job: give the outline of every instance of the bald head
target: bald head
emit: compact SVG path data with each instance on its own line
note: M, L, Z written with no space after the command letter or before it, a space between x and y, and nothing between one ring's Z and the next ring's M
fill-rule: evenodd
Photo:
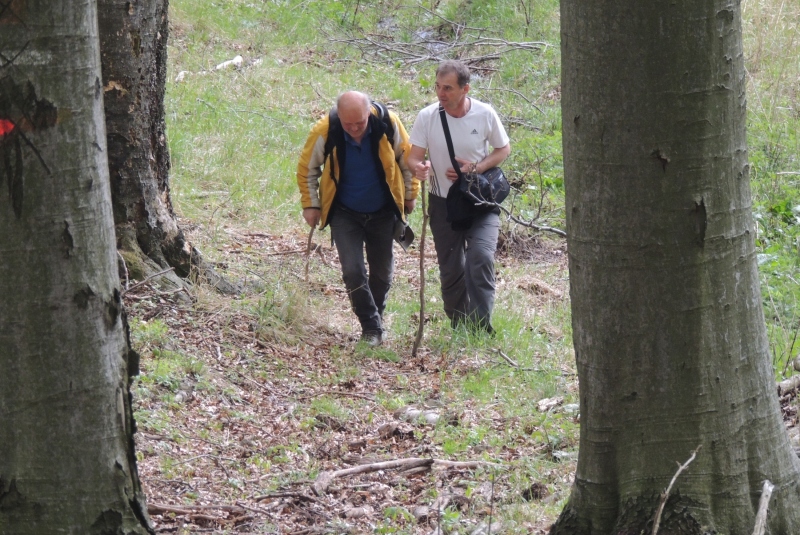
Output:
M366 132L369 116L371 112L371 102L368 96L362 92L354 91L347 91L338 97L336 106L338 115L344 130L359 143Z

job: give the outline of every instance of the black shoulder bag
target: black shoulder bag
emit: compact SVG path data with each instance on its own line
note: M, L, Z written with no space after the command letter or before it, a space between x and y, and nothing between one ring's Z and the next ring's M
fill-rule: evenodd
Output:
M458 176L457 180L451 185L446 198L447 218L454 230L465 230L471 227L473 216L497 210L500 204L508 195L510 191L510 186L502 170L498 167L494 167L482 173L462 173L459 165L455 158L453 145L444 108L440 106L439 111L451 162Z

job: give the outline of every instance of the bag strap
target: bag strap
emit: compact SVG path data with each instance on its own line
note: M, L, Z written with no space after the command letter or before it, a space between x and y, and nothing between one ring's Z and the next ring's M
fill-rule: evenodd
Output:
M439 112L446 141L450 157L451 163L459 178L463 178L463 175L459 165L455 158L453 145L444 108L440 104L439 108Z

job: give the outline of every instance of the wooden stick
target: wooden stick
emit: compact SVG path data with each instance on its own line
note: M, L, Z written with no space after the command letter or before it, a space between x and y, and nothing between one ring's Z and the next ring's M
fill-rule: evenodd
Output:
M426 188L426 181L422 181L421 185L422 211L423 217L419 251L420 259L419 263L420 275L420 289L419 293L420 299L420 303L419 322L416 336L412 348L412 357L416 357L418 349L422 341L424 328L425 300L425 261L425 242L428 214L426 207L426 200L425 196Z
M670 492L679 475L684 471L695 458L702 446L702 443L693 451L689 459L683 464L679 464L679 468L672 478L668 486L660 497L660 502L654 520L652 535L657 535L661 519L661 516Z
M753 535L763 535L766 533L767 523L767 515L769 502L774 489L774 485L769 480L765 480L763 484L762 494L761 494Z
M312 240L315 229L316 227L312 226L309 233L307 242L306 253L306 258L304 272L304 278L306 283L308 283L309 277L309 265L310 261Z

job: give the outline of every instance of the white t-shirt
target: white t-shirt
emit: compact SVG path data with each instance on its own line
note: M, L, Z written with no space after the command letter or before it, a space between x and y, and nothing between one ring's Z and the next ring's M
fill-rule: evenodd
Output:
M481 161L490 153L490 148L501 148L509 144L509 138L495 110L489 105L469 96L471 103L470 109L464 117L458 118L446 115L456 157L473 162ZM433 175L430 181L430 189L432 194L445 198L452 182L446 177L445 170L452 167L439 113L439 103L435 102L420 111L413 125L409 139L411 144L428 150L433 169Z

